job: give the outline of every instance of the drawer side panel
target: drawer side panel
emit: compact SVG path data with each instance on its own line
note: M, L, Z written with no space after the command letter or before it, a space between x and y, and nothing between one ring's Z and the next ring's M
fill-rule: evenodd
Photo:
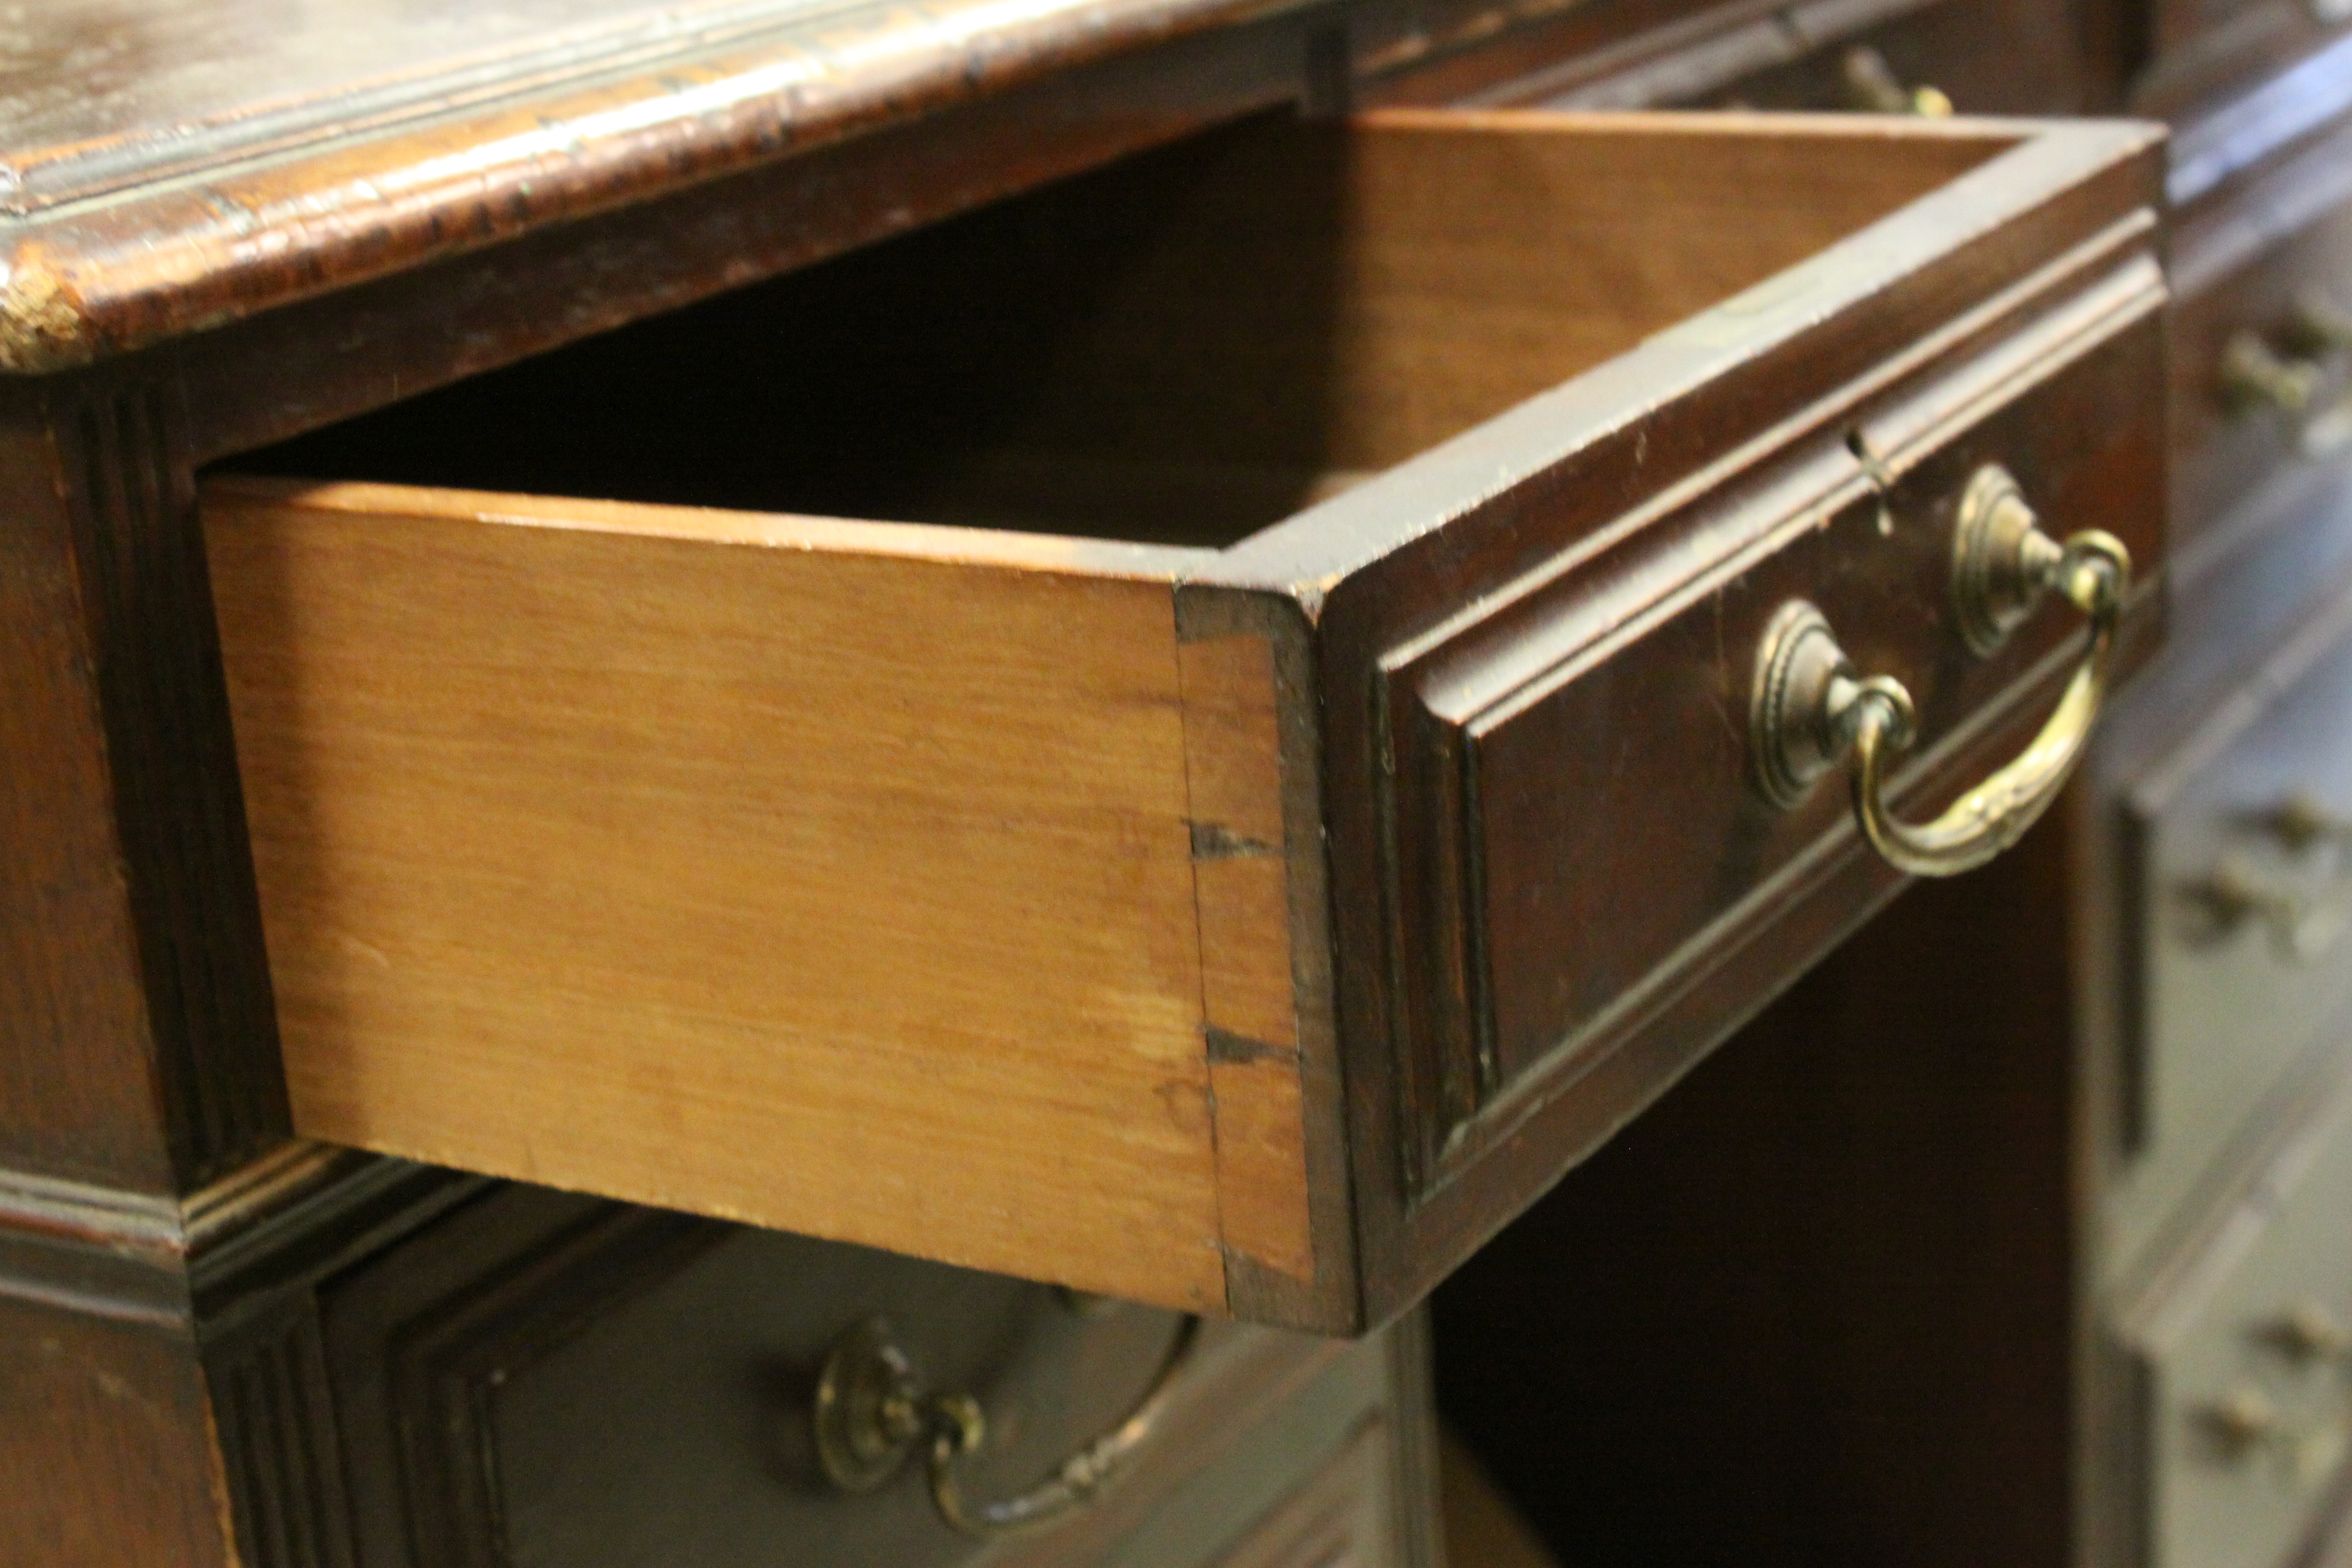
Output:
M490 497L215 489L205 529L297 1128L306 1136L1197 1309L1224 1303L1172 592L1167 579L1052 558L1064 545L953 561L925 548L858 550L812 526L671 511L631 526L626 507L497 517Z

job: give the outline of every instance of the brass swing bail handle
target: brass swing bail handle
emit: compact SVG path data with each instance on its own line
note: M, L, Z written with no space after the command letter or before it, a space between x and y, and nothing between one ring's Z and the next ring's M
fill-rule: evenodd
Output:
M1135 1457L1157 1431L1199 1343L1200 1319L1187 1316L1176 1331L1154 1380L1123 1419L1064 1459L1044 1481L1009 1498L978 1502L966 1498L960 1473L963 1460L982 1446L987 1428L981 1403L969 1393L928 1391L886 1324L873 1318L854 1326L837 1340L821 1372L813 1408L815 1447L825 1476L838 1490L869 1492L894 1476L919 1444L927 1446L929 1491L942 1520L963 1535L992 1539L1046 1528L1093 1502L1128 1471Z
M1761 788L1779 805L1795 806L1822 774L1843 763L1849 768L1856 820L1867 841L1890 864L1910 875L1945 878L1979 867L2013 845L2053 803L2082 756L2107 692L2116 637L2130 587L2131 563L2125 545L2107 532L2086 529L2059 542L2044 532L2013 477L1995 465L1977 473L1961 503L1953 565L1954 606L1962 633L1980 655L1996 648L2048 593L2055 592L2089 618L2090 644L2049 721L2019 756L1927 824L1896 818L1884 799L1888 769L1916 740L1915 706L1906 688L1891 675L1860 676L1818 608L1799 600L1783 607L1767 633L1750 722Z

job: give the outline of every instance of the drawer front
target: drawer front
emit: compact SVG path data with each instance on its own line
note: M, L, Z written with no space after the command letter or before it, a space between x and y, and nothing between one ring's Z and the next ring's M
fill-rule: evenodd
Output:
M2125 974L2131 978L2124 1164L2108 1191L2112 1254L2120 1263L2145 1246L2251 1119L2352 989L2352 725L2352 614L2338 606L2284 638L2275 656L2225 693L2206 722L2146 769L2121 802L2126 875L2133 886Z
M2139 1314L2130 1336L2144 1397L2148 1568L2274 1568L2293 1559L2340 1482L2352 1443L2352 1367L2346 1346L2352 1318L2352 1115L2339 1083L2336 1102L2306 1126L2217 1233L2209 1250L2186 1263L2170 1291Z
M980 1400L987 1436L960 1476L972 1504L1019 1494L1121 1419L1161 1369L1177 1321L1166 1314L1065 1297L1041 1286L533 1190L501 1189L363 1268L334 1289L325 1309L331 1373L355 1497L362 1568L588 1568L665 1560L722 1567L795 1561L922 1565L998 1561L1002 1546L951 1530L934 1509L915 1457L856 1494L828 1481L814 1439L813 1398L829 1353L851 1326L878 1316L928 1387L967 1390ZM1301 1487L1295 1531L1354 1543L1366 1562L1390 1563L1400 1478L1401 1359L1389 1341L1344 1348L1253 1329L1210 1329L1178 1373L1172 1400L1118 1486L1012 1554L1025 1563L1210 1564L1261 1515L1270 1530Z
M1396 1315L1900 885L1839 781L1861 755L1854 683L1760 696L1783 613L1809 603L1892 732L1906 703L1917 731L1868 799L1916 823L1963 797L1951 837L1992 847L2050 792L2021 783L2081 729L2098 676L2129 674L2152 632L2165 555L2157 142L2139 127L1397 111L1344 122L1250 124L533 367L281 459L358 483L222 482L206 498L208 549L295 1121L306 1136L1257 1321L1357 1332ZM2043 593L2004 639L1971 640L1963 517L2030 510L2073 595ZM2057 539L2124 544L2137 575L2065 568ZM1772 787L1768 751L1824 764ZM2001 469L2017 504L1969 508Z
M2049 320L2050 335L2005 340L1860 413L1850 435L1880 468L1874 482L1834 430L1785 468L1695 507L1707 565L1681 560L1674 590L1661 595L1644 562L1526 585L1385 662L1396 949L1410 964L1399 1053L1423 1071L1414 1102L1436 1108L1414 1153L1425 1196L1561 1111L1561 1087L1601 1064L1750 942L1769 942L1771 919L1828 877L1846 849L1847 792L1832 779L1786 809L1759 790L1749 714L1757 650L1792 600L1817 605L1861 669L1898 671L1930 724L1980 773L1989 754L2019 743L1969 722L2036 663L2066 662L2063 619L2039 623L1991 660L1971 654L1955 620L1950 581L1956 511L1975 473L2003 463L2049 518L2105 518L2132 532L2134 551L2156 551L2163 430L2137 389L2159 370L2158 339L2150 323L2067 342L2068 327Z
M2175 501L2185 537L2219 519L2265 484L2288 473L2352 455L2352 45L2334 59L2342 111L2317 133L2299 138L2198 201L2181 223L2176 244L2177 317L2173 374L2174 419L2180 445ZM2182 145L2184 160L2208 156L2204 145Z

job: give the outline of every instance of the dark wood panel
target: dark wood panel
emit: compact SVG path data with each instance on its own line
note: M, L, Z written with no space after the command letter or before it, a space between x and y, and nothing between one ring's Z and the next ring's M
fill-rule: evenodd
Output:
M0 1563L9 1568L121 1568L124 1564L168 1563L197 1568L226 1568L257 1560L241 1556L221 1511L223 1469L232 1459L218 1449L205 1384L185 1330L89 1314L75 1301L0 1296L0 1484Z
M168 1188L173 1163L143 985L135 916L121 881L122 843L112 809L112 777L71 520L59 502L59 458L44 408L12 399L0 443L0 485L11 519L0 538L0 682L0 742L13 760L0 780L0 954L8 979L0 991L0 1097L10 1110L0 1134L17 1165L75 1176L108 1176L135 1189Z
M336 1568L348 1562L346 1517L311 1295L317 1279L448 1207L473 1184L445 1173L313 1147L287 1146L180 1200L15 1175L0 1180L0 1400L11 1414L0 1447L0 1563L241 1563L250 1568Z
M195 543L192 480L173 397L162 385L133 382L9 397L0 414L0 503L8 510L5 636L6 729L12 763L0 785L0 941L9 983L0 989L0 1081L10 1113L0 1128L0 1161L23 1171L152 1192L184 1191L283 1134L286 1114L210 608Z
M1443 1286L1434 1300L1440 1403L1567 1561L1592 1564L2045 1565L2070 1562L2073 1385L2080 1233L2072 1194L2075 1099L2068 1047L2065 828L2052 822L2010 857L1963 882L1915 887Z

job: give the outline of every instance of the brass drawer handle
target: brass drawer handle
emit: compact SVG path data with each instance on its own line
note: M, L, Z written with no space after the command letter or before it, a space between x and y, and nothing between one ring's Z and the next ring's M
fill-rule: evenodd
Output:
M2322 296L2312 295L2300 302L2282 337L2292 348L2284 353L2259 332L2241 330L2225 346L2220 364L2221 392L2226 405L2241 414L2267 411L2291 422L2296 446L2305 457L2326 458L2352 445L2352 386L2327 399L2332 366L2352 351L2352 312Z
M2317 794L2300 789L2286 797L2263 821L2268 831L2291 854L2304 855L2324 845L2334 846L2340 852L2352 852L2352 816L2330 808Z
M2288 325L2288 338L2298 351L2315 356L2352 352L2352 310L2324 291L2313 290L2298 298Z
M2294 1364L2305 1367L2339 1364L2352 1371L2352 1330L2321 1302L2304 1298L2291 1303L2278 1317L2271 1338Z
M2228 340L2220 365L2224 395L2232 405L2242 410L2267 409L2297 419L2313 411L2325 381L2325 369L2315 358L2284 355L2257 332L2243 330Z
M1944 877L1979 867L2015 843L2057 797L2084 750L2107 691L2112 654L2130 584L2131 562L2122 541L2101 530L2082 530L2061 543L2044 532L2013 477L1995 465L1979 470L1962 501L1954 558L1954 601L1963 633L1979 653L1990 651L2053 588L2090 619L2089 648L2049 720L2020 755L1929 823L1911 824L1895 817L1884 801L1887 765L1916 740L1915 706L1905 686L1889 675L1859 676L1819 609L1800 600L1782 608L1766 638L1750 713L1760 786L1777 804L1793 806L1820 775L1842 762L1849 765L1855 815L1866 840L1887 862L1910 875Z
M1931 85L1907 88L1884 54L1874 46L1860 45L1846 51L1840 64L1849 107L1860 112L1903 115L1925 118L1946 118L1954 115L1953 101L1940 89Z
M2298 789L2271 808L2252 814L2247 822L2299 866L2286 881L2264 876L2241 851L2223 853L2204 876L2191 881L2181 890L2198 922L2191 934L2214 942L2255 921L2268 930L2275 950L2284 961L2308 967L2329 955L2352 929L2352 819L2332 809L2314 792Z
M2222 858L2203 879L2186 890L2210 922L2207 928L2218 937L2251 921L2260 921L2269 932L2274 949L2283 960L2299 966L2312 966L2332 952L2352 925L2352 909L2342 900L2327 901L2268 885L2237 856Z
M2340 1414L2309 1428L2290 1428L2277 1406L2260 1388L2249 1384L2235 1387L2200 1413L2199 1418L2225 1458L2237 1464L2248 1464L2267 1454L2297 1489L2309 1490L2333 1480L2341 1471L2348 1447L2352 1447L2352 1421Z
M929 1489L938 1512L951 1527L971 1537L990 1538L1028 1532L1050 1526L1092 1502L1121 1477L1157 1428L1199 1340L1200 1319L1185 1318L1152 1382L1126 1417L1064 1460L1046 1480L1014 1497L974 1504L966 1498L958 1471L962 1460L980 1447L987 1431L979 1399L967 1393L929 1390L884 1320L868 1318L836 1340L821 1371L812 1410L816 1451L826 1478L843 1492L870 1492L895 1475L918 1444L928 1439Z

